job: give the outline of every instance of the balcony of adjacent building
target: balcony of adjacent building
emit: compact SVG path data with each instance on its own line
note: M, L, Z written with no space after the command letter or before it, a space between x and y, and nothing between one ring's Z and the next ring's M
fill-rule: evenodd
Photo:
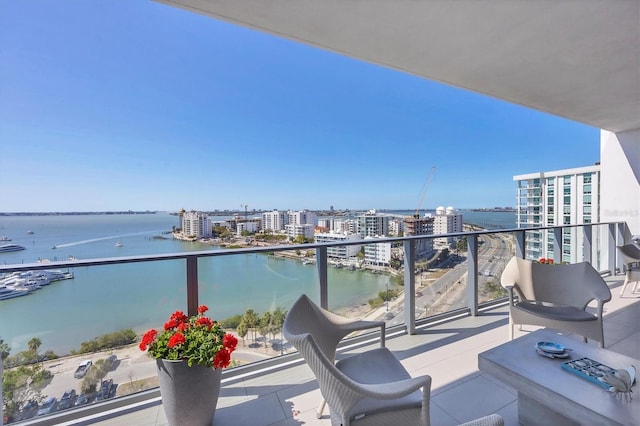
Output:
M467 243L446 262L430 268L413 255L417 241L434 237L406 237L388 239L403 247L404 267L415 273L404 275L404 290L399 297L374 308L340 311L346 315L387 320L388 345L412 375L428 374L433 377L431 408L432 425L455 425L493 412L504 416L507 425L517 425L517 396L514 390L478 370L477 357L479 353L508 341L508 308L498 280L508 258L527 252L526 229L513 230L464 232L449 236ZM293 300L302 292L311 294L318 303L331 308L341 283L331 281L335 278L327 251L341 242L295 246L192 252L150 256L57 262L52 264L12 265L0 267L0 272L69 267L76 271L85 270L95 277L107 268L123 268L123 280L134 278L130 285L145 286L150 291L146 303L171 311L177 308L162 301L167 290L181 293L185 312L199 303L206 303L214 312L218 303L210 291L207 275L210 260L217 259L216 268L241 265L282 252L293 253L302 248L315 251L315 267L309 266L313 282L310 287L290 287L282 300ZM270 350L266 340L258 340L268 356L260 353L255 361L225 370L216 424L242 425L329 424L328 416L316 420L315 411L320 395L317 383L310 370L291 348L276 335ZM132 392L51 415L23 420L23 424L105 424L167 425L158 388L152 385L146 390L129 387ZM628 230L624 222L573 226L599 238L587 239L580 249L585 260L597 263L613 293L622 285L623 279L614 247L623 242ZM638 358L640 301L636 295L627 293L627 297L615 297L606 305L605 332L608 349ZM125 388L126 383L155 378L155 363L134 347L117 350L119 366L107 376ZM63 367L88 357L100 359L111 351L80 355L46 364L55 375L47 391L56 396L78 381L72 378L73 372ZM342 356L377 345L375 336L361 335L347 340L339 352ZM163 287L160 278L167 270L161 265L175 262L183 265L181 274L169 278L185 284ZM89 324L97 318L76 316L73 320ZM432 278L429 269L442 271L440 278ZM524 327L519 336L532 331L536 327ZM283 285L297 277L282 276ZM120 308L117 301L112 301L114 313ZM285 309L290 305L278 302L274 305ZM368 239L347 244L367 244ZM90 301L78 299L75 304L85 304ZM414 306L415 310L407 312L406 306Z

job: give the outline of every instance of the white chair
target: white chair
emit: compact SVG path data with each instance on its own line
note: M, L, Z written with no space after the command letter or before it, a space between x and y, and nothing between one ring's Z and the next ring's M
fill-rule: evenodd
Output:
M288 313L283 326L283 333L286 338L301 354L317 378L322 395L329 405L332 426L365 425L430 425L429 409L431 377L426 375L412 378L396 357L384 346L342 359L335 363L332 357L328 357L325 349L335 357L335 336L342 334L334 329L349 320L331 314L333 321L326 321L326 312L309 300L307 296L302 295L294 304ZM466 425L498 426L503 424L503 418L497 415L492 415Z
M637 292L640 281L640 256L640 249L634 244L627 244L622 246L618 246L617 249L625 264L626 274L625 280L620 292L620 296L622 296L627 286L631 282L635 282L632 292L633 293Z
M501 278L501 284L509 291L510 313L510 339L513 339L514 328L515 324L524 324L540 326L582 335L585 341L590 338L600 341L600 347L604 347L604 341L602 317L604 303L611 301L611 293L606 283L597 271L587 262L572 264L542 264L519 258L513 257L506 266ZM597 301L596 314L589 313L586 308L593 300Z
M335 361L335 355L338 344L344 337L356 331L366 330L380 327L380 346L385 347L385 321L372 321L354 320L343 317L321 308L311 301L306 295L302 295L295 304L296 312L303 314L297 316L297 327L302 327L315 336L316 343L324 355L333 362ZM323 413L326 401L323 399L320 403L317 412L317 418L321 418Z

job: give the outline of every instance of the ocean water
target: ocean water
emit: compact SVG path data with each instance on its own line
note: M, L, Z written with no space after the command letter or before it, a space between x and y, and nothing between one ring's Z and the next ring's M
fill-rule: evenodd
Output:
M54 283L23 297L0 301L0 338L9 343L14 353L24 349L32 337L41 338L43 351L50 349L62 354L80 347L80 343L102 334L130 327L140 333L150 328L160 327L172 312L178 309L186 310L186 262L179 260L95 267L72 267L74 279ZM183 252L218 248L209 245L173 240L166 233L178 224L178 217L163 213L151 214L125 215L0 216L0 236L10 237L13 243L25 246L26 250L0 254L0 264L32 263L40 260L64 260L71 256L82 259ZM260 312L278 307L287 308L302 292L317 296L318 281L315 265L304 265L297 261L256 254L245 254L199 260L200 303L208 305L213 319L227 318L250 308ZM329 303L332 310L361 304L391 284L389 277L368 272L329 268ZM491 229L515 227L515 213L464 212L464 220ZM118 241L123 247L115 247Z
M178 309L186 310L186 268L183 260L95 267L76 267L72 269L75 279L56 282L26 296L0 301L0 337L10 344L13 353L23 350L32 337L41 338L43 350L51 349L60 354L80 347L80 343L102 334L130 327L140 333L149 328L161 327L171 313ZM30 263L45 259L62 260L72 256L83 259L180 252L218 248L208 245L157 238L177 224L177 217L164 213L147 215L9 216L0 216L0 235L11 237L11 242L25 246L27 250L0 254L0 264ZM209 306L213 319L227 318L250 308L260 312L278 307L287 308L302 293L317 295L317 273L314 265L304 265L297 261L256 254L246 254L199 260L200 302ZM361 304L388 285L390 277L365 272L328 268L330 307L336 309ZM120 241L123 247L115 247Z

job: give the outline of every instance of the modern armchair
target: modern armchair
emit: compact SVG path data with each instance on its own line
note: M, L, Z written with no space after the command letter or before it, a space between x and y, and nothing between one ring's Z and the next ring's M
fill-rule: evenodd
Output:
M509 291L510 313L510 338L513 339L514 324L525 324L541 326L582 335L584 339L591 338L600 342L600 346L604 348L604 341L602 315L604 303L611 301L611 293L606 283L597 271L587 262L572 264L542 264L519 258L513 257L506 266L501 278L501 284ZM597 303L595 315L587 311L587 307L594 299Z
M634 244L627 244L622 246L617 247L618 252L621 256L625 264L626 272L625 280L620 292L620 296L622 296L627 286L631 282L635 282L632 293L636 292L640 283L640 268L636 265L634 268L634 264L640 264L640 249Z
M322 395L329 405L332 426L365 425L430 425L430 414L429 410L431 377L427 375L412 378L392 352L385 347L375 348L334 362L338 334L346 335L344 326L349 320L332 314L327 316L328 312L318 307L307 296L302 295L289 310L283 326L283 335L298 350L317 378ZM503 419L496 414L468 423L468 426L503 426Z
M339 343L342 339L353 332L358 331L376 328L380 327L380 346L385 347L385 323L382 321L372 321L354 320L340 316L321 308L309 299L306 295L302 295L295 303L287 318L291 318L296 324L290 323L290 330L304 330L314 336L315 343L327 359L334 363L336 350ZM321 418L325 407L325 399L320 402L317 412L317 418Z

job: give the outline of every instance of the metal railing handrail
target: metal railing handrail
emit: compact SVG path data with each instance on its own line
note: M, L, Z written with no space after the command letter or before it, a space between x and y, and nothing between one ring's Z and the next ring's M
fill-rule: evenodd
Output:
M0 265L0 273L86 266L96 266L185 259L186 263L187 291L187 310L190 315L196 314L198 303L198 259L203 258L247 254L262 254L274 252L315 249L319 283L320 305L328 309L328 284L327 280L328 248L383 243L402 243L404 247L404 288L409 297L405 299L406 324L410 333L415 329L415 318L411 316L415 306L415 278L413 272L415 268L415 241L442 238L454 238L463 237L467 238L469 260L468 267L467 305L472 315L476 315L478 308L478 296L477 292L478 276L478 238L483 235L500 234L514 234L516 243L516 256L525 258L526 248L526 233L532 231L551 230L554 234L554 260L561 261L560 243L562 239L563 230L569 228L582 228L584 233L584 260L591 262L592 230L594 226L606 226L608 230L607 242L612 248L629 233L626 222L600 222L598 223L544 226L493 230L482 229L443 234L435 234L395 237L374 238L332 242L281 245L226 249L216 249L185 252L89 259L65 260L42 263L33 263L6 265ZM616 254L614 249L608 251L608 257L605 263L608 270L615 270Z

